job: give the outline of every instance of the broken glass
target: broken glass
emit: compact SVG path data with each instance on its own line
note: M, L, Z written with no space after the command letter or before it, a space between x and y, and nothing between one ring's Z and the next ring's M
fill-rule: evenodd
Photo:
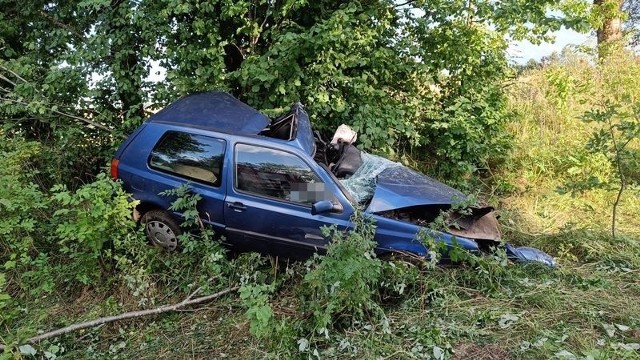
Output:
M362 164L355 172L352 176L347 179L339 180L342 184L356 200L360 204L366 203L372 198L375 191L376 183L376 179L379 174L385 170L392 167L401 166L401 164L381 157L363 152L361 154Z

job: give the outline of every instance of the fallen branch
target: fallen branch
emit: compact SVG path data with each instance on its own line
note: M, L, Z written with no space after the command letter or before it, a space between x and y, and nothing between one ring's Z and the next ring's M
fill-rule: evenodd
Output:
M112 133L114 132L114 130L106 126L94 121L81 117L54 109L54 107L50 106L49 110L55 114L73 119L79 121L80 121L95 127ZM23 78L18 74L10 69L0 64L0 69L9 73L24 83L29 85L29 82ZM17 100L6 97L2 97L1 100L8 101L25 106L26 108L29 104L26 102ZM18 84L0 73L0 79L10 84L15 87ZM8 89L1 88L8 94L9 92ZM126 138L126 135L121 137ZM38 93L40 92L36 90Z
M31 344L35 344L43 340L60 336L68 333L117 321L170 312L176 311L184 307L195 305L207 302L215 299L232 292L237 291L239 287L235 286L210 295L204 296L198 298L192 299L192 297L199 289L192 293L184 300L176 304L163 306L151 309L128 312L113 316L104 317L93 320L75 324L56 330L38 335L27 340L26 343ZM6 345L0 344L0 352L5 351Z
M82 117L75 116L75 115L64 112L59 111L52 108L48 109L54 113L58 115L67 117L76 120L83 122L100 129L113 133L115 131L107 126L101 124ZM29 105L27 102L17 100L9 98L2 98L2 100L11 102L22 105L26 107Z
M15 72L8 68L2 65L0 65L0 69L1 69L10 73L16 77L18 79L25 83L29 83L27 81ZM13 85L15 86L16 84L15 82L11 81L7 78L3 76L5 80L9 82Z

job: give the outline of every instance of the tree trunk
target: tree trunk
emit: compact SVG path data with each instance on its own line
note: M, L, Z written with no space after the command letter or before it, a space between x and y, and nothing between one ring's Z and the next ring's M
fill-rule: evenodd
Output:
M597 41L598 45L611 41L617 40L622 38L622 25L621 12L623 0L594 0L594 6L599 7L604 15L604 19L601 25L597 30Z

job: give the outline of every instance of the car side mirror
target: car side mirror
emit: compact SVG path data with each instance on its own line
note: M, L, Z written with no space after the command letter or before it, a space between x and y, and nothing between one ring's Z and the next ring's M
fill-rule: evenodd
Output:
M326 213L335 210L340 210L343 208L339 205L335 205L331 201L327 200L322 200L313 204L311 210L311 214L314 215Z

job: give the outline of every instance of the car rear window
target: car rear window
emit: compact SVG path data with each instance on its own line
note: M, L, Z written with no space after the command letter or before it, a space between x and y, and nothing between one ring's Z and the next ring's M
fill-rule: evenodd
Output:
M206 183L215 186L220 186L221 182L222 167L226 144L224 140L206 136L175 131L168 131L158 142L153 149L149 158L149 166L154 169L173 174L188 179Z
M235 186L238 190L259 195L305 204L310 204L326 198L324 184L311 168L299 157L287 152L269 148L244 144L237 144L235 148L236 177Z

